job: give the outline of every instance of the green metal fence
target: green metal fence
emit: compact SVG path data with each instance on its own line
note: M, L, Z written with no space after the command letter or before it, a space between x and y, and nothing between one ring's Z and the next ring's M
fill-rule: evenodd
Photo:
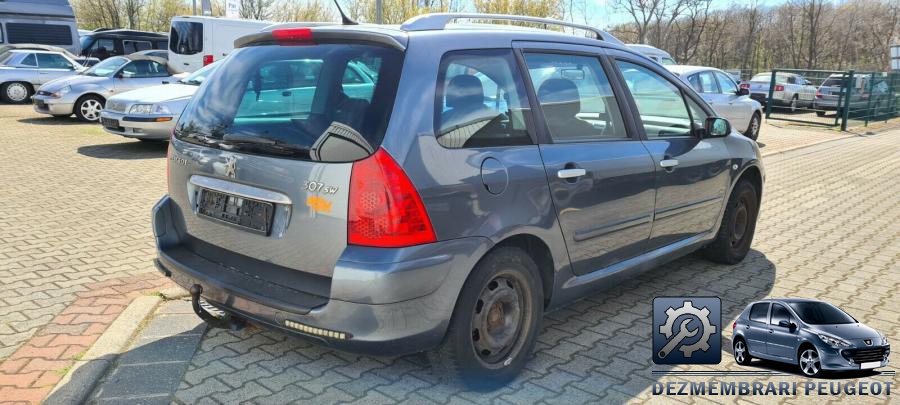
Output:
M741 85L749 88L752 97L765 105L767 119L787 121L829 126L839 126L843 130L853 126L866 126L873 122L889 120L898 116L900 109L900 73L811 70L785 69L776 69L771 72L760 73Z

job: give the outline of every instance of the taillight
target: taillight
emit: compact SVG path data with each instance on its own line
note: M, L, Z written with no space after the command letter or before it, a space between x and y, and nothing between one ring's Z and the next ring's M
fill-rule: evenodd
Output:
M746 83L742 83L744 84L740 84L740 88L744 89L748 89L748 90L750 89L750 85Z
M822 91L817 91L816 94L816 98L822 98L823 96L824 95L820 92Z
M281 45L297 45L310 44L313 42L312 31L310 28L288 28L284 29L276 29L272 31L272 38Z
M733 331L736 327L736 322L734 322L732 326Z
M421 199L410 180L401 168L385 150L379 149L376 153L365 159L353 163L349 191L348 224L348 244L377 247L402 247L434 242L436 238L431 223Z
M214 59L213 55L204 55L203 58L203 66L206 66L213 63Z
M784 86L782 85L776 85L775 87L775 91L784 91Z

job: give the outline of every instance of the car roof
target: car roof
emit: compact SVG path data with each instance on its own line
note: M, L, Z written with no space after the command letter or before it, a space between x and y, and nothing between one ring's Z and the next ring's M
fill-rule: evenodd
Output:
M811 299L801 298L767 298L753 303L773 302L788 303L788 304L792 303L813 302L826 302L824 301Z
M151 37L155 39L166 39L169 37L164 34L152 32L123 29L106 29L104 30L94 31L84 36L109 37Z
M716 71L722 73L726 73L720 69L711 67L698 66L690 65L669 65L665 66L670 72L676 73L680 75L689 75L697 72L704 71Z

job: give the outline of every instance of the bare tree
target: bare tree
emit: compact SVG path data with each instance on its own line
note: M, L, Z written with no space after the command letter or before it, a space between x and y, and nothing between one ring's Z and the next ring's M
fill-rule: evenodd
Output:
M259 20L268 20L273 16L275 0L240 0L240 18Z

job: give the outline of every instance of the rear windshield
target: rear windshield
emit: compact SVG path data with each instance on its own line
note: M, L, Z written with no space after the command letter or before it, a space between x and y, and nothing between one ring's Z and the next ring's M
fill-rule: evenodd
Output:
M849 324L856 323L856 320L840 309L830 304L823 302L796 302L789 304L797 314L805 323L813 325L834 324Z
M751 78L751 81L756 82L767 82L767 83L771 81L772 73L768 72L766 73L761 73L756 75ZM779 83L783 84L788 82L788 76L780 74L776 74L776 83Z
M823 82L821 86L830 87L828 86L840 87L843 85L844 79L843 77L829 77Z
M386 129L396 93L403 53L394 49L370 45L324 44L315 46L260 46L238 49L211 76L228 80L209 80L192 99L176 127L176 137L188 142L242 152L306 160L337 162L354 161L368 156L380 145Z
M173 21L171 27L169 42L170 50L178 54L187 55L197 54L203 50L203 27L202 23L181 21Z

